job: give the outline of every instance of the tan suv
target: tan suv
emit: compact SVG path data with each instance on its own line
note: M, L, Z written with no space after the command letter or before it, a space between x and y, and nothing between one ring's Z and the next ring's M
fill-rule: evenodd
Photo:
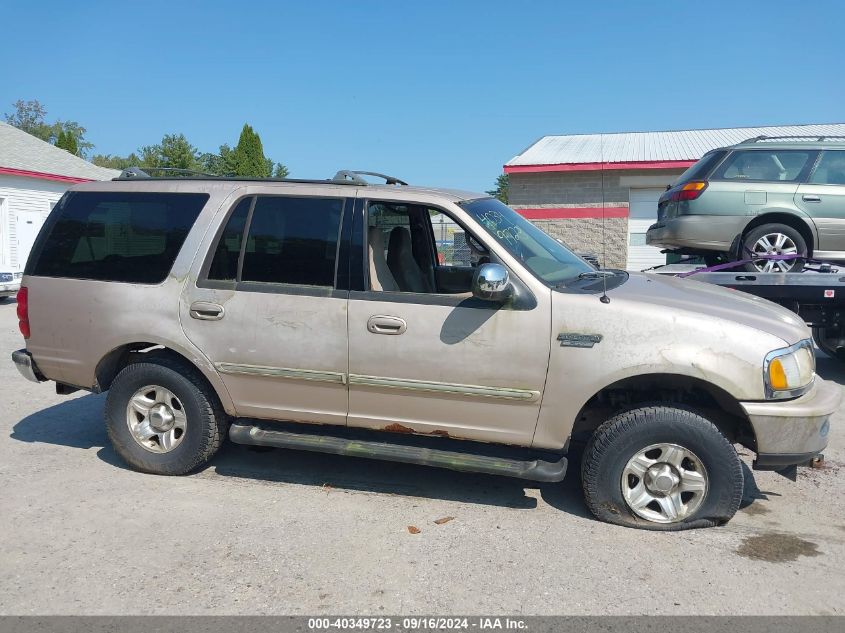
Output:
M830 416L840 405L840 389L816 377L809 331L796 315L771 303L692 281L594 268L497 200L474 193L366 183L357 173L342 172L332 180L318 181L148 178L141 173L73 187L56 206L37 239L25 271L17 309L26 346L12 357L27 379L56 381L59 393L108 390L105 421L116 451L135 469L156 474L183 475L208 463L224 441L376 458L552 482L563 479L571 446L583 446L582 477L586 503L598 518L618 524L659 529L709 526L729 520L740 504L744 475L733 442L755 450L757 468L780 469L808 460L826 446Z

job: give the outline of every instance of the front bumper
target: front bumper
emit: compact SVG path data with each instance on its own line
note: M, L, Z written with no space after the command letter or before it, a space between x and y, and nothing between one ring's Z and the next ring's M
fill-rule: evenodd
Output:
M755 469L778 468L806 462L825 448L828 442L830 416L839 409L842 399L842 389L836 384L816 377L812 388L805 394L795 399L786 401L744 402L740 403L751 423L756 436L758 457L755 463Z
M30 353L26 349L23 349L12 352L12 359L16 367L23 377L31 381L36 383L45 381L46 379L39 371L35 362Z
M749 216L694 215L681 215L653 224L646 233L646 243L651 246L671 250L686 249L728 252L736 236L742 232L746 224L753 218Z

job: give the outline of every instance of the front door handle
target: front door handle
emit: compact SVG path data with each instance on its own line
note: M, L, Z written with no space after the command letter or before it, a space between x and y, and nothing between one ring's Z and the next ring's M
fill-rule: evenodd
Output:
M817 203L821 202L821 197L818 195L812 195L806 194L802 196L802 200L806 202L810 202Z
M192 318L200 320L218 320L222 319L225 313L224 307L218 304L201 301L197 301L190 305L189 313Z
M375 334L396 335L402 334L407 330L407 325L405 321L399 317L379 315L374 315L369 318L367 324L368 331Z

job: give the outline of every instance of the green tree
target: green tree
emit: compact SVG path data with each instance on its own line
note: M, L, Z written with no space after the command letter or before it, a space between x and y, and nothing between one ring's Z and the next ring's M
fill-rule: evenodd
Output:
M79 149L76 138L74 137L72 133L64 130L60 130L55 143L56 147L63 149L75 156L79 154Z
M140 167L142 162L141 158L136 153L132 153L125 157L107 154L103 155L96 155L91 158L92 163L101 167L123 170L132 167Z
M506 204L508 203L509 183L509 178L507 174L500 174L496 180L496 187L491 190L485 192Z
M199 152L186 138L183 134L165 134L159 144L139 147L140 160L140 168L162 168L192 170L199 170L201 166L199 160Z
M14 112L5 114L6 122L42 140L58 145L59 137L63 132L71 136L76 145L76 151L71 152L84 158L88 150L94 148L93 144L85 140L84 136L87 130L75 121L63 121L59 120L53 123L46 123L47 109L37 100L24 101L19 99L13 104ZM70 141L64 141L66 146Z
M13 104L14 110L12 114L7 113L4 115L7 123L43 140L50 141L51 128L46 123L46 108L37 100L24 101L19 99Z
M237 145L232 153L232 165L235 176L265 178L271 176L272 166L272 161L268 162L264 155L261 141L259 136L250 125L245 124L243 128Z
M289 170L284 164L280 163L275 163L272 174L274 178L287 178L289 175Z

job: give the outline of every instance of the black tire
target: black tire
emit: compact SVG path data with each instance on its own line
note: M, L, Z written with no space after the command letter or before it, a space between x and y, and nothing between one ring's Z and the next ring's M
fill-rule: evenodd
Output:
M729 521L740 507L744 480L741 462L733 446L714 424L693 411L669 406L643 406L614 416L601 425L591 437L584 452L582 464L582 483L586 503L591 512L602 521L623 526L654 530L670 531L714 526ZM659 523L642 518L631 510L624 498L622 488L622 475L628 461L638 452L652 445L660 443L676 444L691 451L700 459L706 471L709 486L700 506L688 516L676 523Z
M784 224L777 224L773 223L759 226L751 230L743 237L740 255L739 259L748 259L753 251L753 247L757 241L768 234L781 234L786 236L794 243L797 250L797 254L807 257L809 254L808 246L804 238L799 231L792 227ZM801 260L791 260L792 266L788 272L799 272L802 270L805 262ZM749 272L760 272L758 268L752 263L744 265L745 270ZM771 271L774 272L786 272L788 271Z
M814 327L812 330L812 335L815 342L818 347L829 356L840 361L845 361L845 346L840 346L840 343L845 343L845 332L840 328L822 328Z
M132 469L142 472L163 475L182 475L192 472L208 462L220 448L228 430L229 419L212 388L198 371L187 363L168 357L158 357L130 364L120 371L111 384L105 406L105 420L109 438L116 452ZM134 439L127 423L127 407L130 399L136 391L148 385L162 386L177 396L183 407L187 420L187 425L180 443L169 452L157 453L145 449Z

